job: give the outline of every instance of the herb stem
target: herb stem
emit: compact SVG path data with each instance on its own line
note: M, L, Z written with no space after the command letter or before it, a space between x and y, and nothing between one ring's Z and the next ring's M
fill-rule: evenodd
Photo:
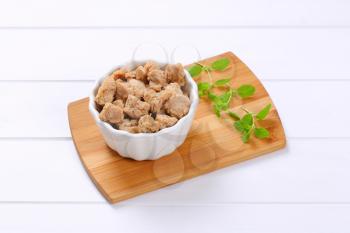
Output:
M206 66L198 62L195 62L195 64L196 64L202 67L202 68L205 67L206 67Z
M247 113L250 114L248 113L252 113L251 112L247 110L247 109L242 106L241 105L241 109Z
M208 76L210 83L213 84L213 80L209 69L210 69L210 68L198 62L196 62L194 63L202 67L203 70L205 70Z

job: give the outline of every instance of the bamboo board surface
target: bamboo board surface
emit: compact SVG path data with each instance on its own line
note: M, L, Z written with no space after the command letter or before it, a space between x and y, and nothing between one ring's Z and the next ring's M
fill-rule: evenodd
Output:
M81 160L89 175L97 187L110 203L114 203L175 183L179 182L243 161L251 159L260 155L275 151L284 147L286 143L283 127L274 104L269 115L260 125L268 129L271 135L269 139L259 140L252 137L248 144L242 143L239 133L233 129L232 124L217 118L213 112L211 104L205 100L201 100L197 110L196 116L189 134L183 145L171 154L155 161L136 161L120 157L117 153L111 150L105 143L88 110L88 97L69 104L68 109L69 121L73 139ZM213 79L232 77L231 85L237 87L243 84L251 84L255 86L256 92L254 96L243 100L236 98L231 102L231 109L242 115L241 105L255 113L272 101L262 84L244 63L231 52L223 54L201 61L202 64L208 64L222 57L227 57L232 61L229 69L219 72L212 72ZM208 78L204 72L196 79L204 81Z

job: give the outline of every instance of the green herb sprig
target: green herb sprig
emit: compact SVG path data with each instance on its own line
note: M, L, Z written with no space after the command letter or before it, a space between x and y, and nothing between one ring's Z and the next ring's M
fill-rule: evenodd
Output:
M254 133L254 136L259 139L264 139L269 137L270 135L269 131L266 128L257 126L256 121L261 121L265 119L269 113L272 106L271 104L268 104L261 110L256 114L249 111L243 107L241 108L247 113L242 117L241 117L237 114L231 111L229 111L228 115L235 121L233 125L235 129L242 133L241 137L243 142L246 143L248 142L252 134Z
M212 102L215 115L220 118L223 112L229 115L234 121L234 128L242 133L242 140L245 144L249 141L250 135L254 132L255 136L261 139L269 137L269 133L268 129L256 127L255 120L263 120L270 111L271 105L268 105L257 114L252 113L246 110L246 114L242 118L237 114L229 110L228 110L233 97L248 98L254 95L256 90L255 87L249 84L244 84L238 87L237 89L230 86L231 78L225 78L213 81L211 74L212 71L225 71L229 66L231 61L227 58L222 58L212 62L209 67L198 62L191 66L188 70L192 77L199 76L203 72L207 73L209 81L207 82L197 82L199 97L203 98L207 97L208 100ZM214 93L215 88L225 89L225 92L219 95Z
M211 74L211 71L223 71L228 68L230 64L230 60L227 58L221 58L211 63L210 66L207 66L197 62L188 70L192 77L195 77L199 75L204 71L208 74L209 82L197 82L198 88L199 97L208 97L209 100L213 102L213 106L215 114L220 117L222 111L226 111L229 107L232 98L238 96L242 98L247 98L252 96L255 92L255 87L251 85L247 84L242 85L236 89L230 86L231 78L226 78L217 80L213 82ZM213 90L216 88L225 88L226 90L223 94L219 95L214 94Z
M191 67L188 70L192 77L195 77L199 75L204 71L206 71L211 82L212 80L212 78L210 72L213 71L222 71L226 69L230 64L230 60L227 58L222 58L213 62L210 66L206 66L198 62L197 62Z

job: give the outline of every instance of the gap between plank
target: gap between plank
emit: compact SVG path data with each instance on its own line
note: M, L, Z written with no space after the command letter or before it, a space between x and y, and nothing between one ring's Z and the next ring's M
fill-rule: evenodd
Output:
M287 29L285 30L292 29L328 29L326 30L333 29L337 30L340 29L350 29L350 25L183 25L161 26L154 25L152 26L139 25L137 26L0 26L0 30L108 30L121 29L125 30L146 29L157 29L161 30L176 29L202 30L203 29Z
M179 207L183 206L184 207L191 206L195 207L208 206L223 206L246 205L350 205L350 202L227 202L205 203L173 203L169 204L165 203L155 203L151 204L143 203L124 203L120 202L115 204L111 204L106 201L90 201L92 202L86 201L0 201L0 205L14 205L18 204L23 205L23 204L28 205L33 205L31 204L39 205L37 204L46 205L90 205L123 206L158 207Z

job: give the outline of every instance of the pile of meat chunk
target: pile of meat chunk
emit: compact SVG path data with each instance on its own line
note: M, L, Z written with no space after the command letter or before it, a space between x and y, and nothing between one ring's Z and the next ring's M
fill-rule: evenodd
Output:
M133 133L154 133L164 128L173 126L177 121L188 113L190 106L190 101L187 93L183 93L183 87L185 83L184 67L180 64L167 64L163 70L156 62L148 62L142 66L138 66L135 70L129 70L126 68L122 68L115 71L105 79L99 88L96 96L95 101L101 111L99 115L100 119L111 124L114 128L127 131Z

